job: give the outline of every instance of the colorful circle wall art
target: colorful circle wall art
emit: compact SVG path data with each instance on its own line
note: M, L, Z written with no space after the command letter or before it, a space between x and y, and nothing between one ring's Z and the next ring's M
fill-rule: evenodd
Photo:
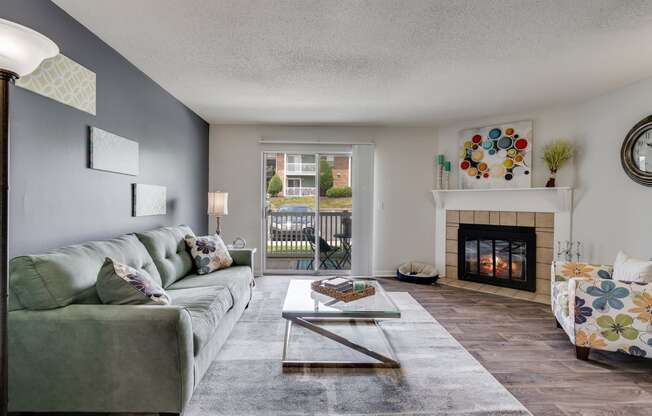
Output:
M531 187L532 121L520 121L497 126L469 129L460 132L460 145L459 158L460 184L463 189L513 187Z

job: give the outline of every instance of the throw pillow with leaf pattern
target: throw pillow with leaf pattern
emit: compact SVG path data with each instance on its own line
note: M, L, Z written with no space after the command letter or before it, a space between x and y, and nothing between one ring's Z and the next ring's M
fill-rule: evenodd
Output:
M204 236L198 237L187 234L185 240L196 266L198 274L207 274L217 270L232 266L233 261L223 240L217 235Z
M96 289L99 297L104 304L123 305L167 305L171 303L171 299L165 290L160 286L160 282L153 278L144 270L138 270L125 264L120 263L110 258L106 258L104 263L98 274Z

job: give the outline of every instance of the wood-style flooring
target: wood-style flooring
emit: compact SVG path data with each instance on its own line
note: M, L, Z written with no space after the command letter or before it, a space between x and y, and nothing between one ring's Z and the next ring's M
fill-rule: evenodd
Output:
M589 362L576 360L574 347L568 340L563 330L556 328L549 306L541 304L441 285L426 286L404 283L388 278L379 278L386 290L408 292L436 319L501 383L536 416L652 416L652 359L641 359L617 353L592 351Z
M562 329L557 329L549 306L541 304L441 285L424 286L400 282L394 279L379 278L386 290L408 292L470 352L484 367L536 416L652 416L652 360L633 357L618 353L592 351L589 361L576 360L575 350Z

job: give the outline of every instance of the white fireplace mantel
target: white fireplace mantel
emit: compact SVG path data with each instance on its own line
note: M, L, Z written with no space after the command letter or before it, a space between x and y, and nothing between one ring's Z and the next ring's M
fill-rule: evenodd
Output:
M507 188L443 190L432 190L435 206L436 242L435 265L441 273L445 271L446 243L446 210L495 211L538 212L549 212L554 213L554 240L559 241L571 240L573 199L573 190L569 187L561 187L557 188Z
M436 206L451 210L500 210L534 212L560 212L572 210L572 187L560 187L558 188L501 188L477 189L432 190Z

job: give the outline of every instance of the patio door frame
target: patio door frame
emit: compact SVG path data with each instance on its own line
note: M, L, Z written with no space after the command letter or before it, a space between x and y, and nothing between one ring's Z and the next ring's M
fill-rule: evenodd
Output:
M268 149L261 151L261 210L262 214L261 227L261 240L264 246L261 254L262 264L262 273L265 274L269 272L279 275L350 275L352 270L324 270L320 269L320 261L321 257L319 240L321 235L320 197L319 192L320 162L321 155L347 155L351 161L352 151L312 151L278 150ZM315 186L316 190L315 195L315 216L314 220L315 236L315 251L313 261L313 270L294 270L290 269L286 270L269 270L267 266L267 255L268 233L269 227L267 223L268 219L267 205L266 154L273 153L295 154L306 155L315 155ZM355 208L352 203L351 213L353 216ZM351 164L349 161L349 177L351 174ZM351 258L351 266L353 263L353 258ZM355 256L355 250L351 255Z

